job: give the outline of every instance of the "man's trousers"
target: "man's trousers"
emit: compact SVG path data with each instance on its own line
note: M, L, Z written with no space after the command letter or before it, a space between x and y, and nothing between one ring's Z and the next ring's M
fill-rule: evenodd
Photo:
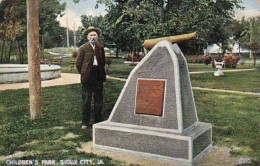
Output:
M82 98L83 102L82 111L82 125L84 125L88 126L90 121L91 113L91 107L92 95L94 99L94 122L96 123L102 121L103 121L102 111L103 103L103 82L96 81L98 82L89 85L87 84L82 84Z

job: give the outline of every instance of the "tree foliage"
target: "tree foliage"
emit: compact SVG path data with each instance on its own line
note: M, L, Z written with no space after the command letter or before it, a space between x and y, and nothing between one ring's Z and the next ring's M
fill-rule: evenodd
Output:
M18 36L21 34L26 32L26 26L24 26L24 19L21 18L21 13L23 16L27 16L22 13L25 13L26 15L26 8L24 8L26 4L26 1L20 1L12 0L6 1L8 0L3 0L1 4L0 5L1 12L2 14L2 18L0 18L0 32L3 36L12 40L15 40L17 36Z
M105 17L106 21L106 28L110 30L108 35L115 43L129 46L133 48L141 48L141 43L146 39L157 37L170 36L188 33L196 31L199 35L199 39L195 42L181 43L182 47L188 48L184 50L192 50L192 51L203 48L208 44L219 43L223 43L229 36L224 29L233 19L234 11L235 8L242 8L238 5L242 0L169 0L165 1L157 0L98 0L97 3L106 5L108 9L108 13Z
M244 17L240 20L234 20L227 28L227 30L232 36L235 41L241 45L242 48L250 50L257 52L259 52L260 44L260 16L255 16L257 17L253 17L246 19Z
M2 19L0 18L1 23L0 21L1 32L4 33L7 38L14 40L18 37L22 35L24 33L26 33L26 18L26 5L26 1L22 0L3 0L0 6L1 11L2 15ZM40 34L43 34L44 32L57 27L59 24L56 19L58 15L62 15L62 11L66 10L65 9L65 3L61 4L59 0L45 1L47 0L40 0L39 3L39 10L40 30Z
M27 30L26 13L26 0L3 0L0 4L0 33L2 37L2 40L7 40L16 41L18 46L20 56L23 56L24 51L26 47L26 34ZM39 0L39 21L40 35L57 34L53 36L54 40L58 38L56 35L60 36L59 30L60 26L58 21L56 20L57 16L62 15L62 11L64 11L66 4L61 2L60 0L54 0L50 1L44 0ZM22 64L23 62L23 58L20 58Z
M244 28L241 34L240 40L243 48L251 50L255 52L260 52L260 16L256 16L258 17L253 17L246 20L243 23Z

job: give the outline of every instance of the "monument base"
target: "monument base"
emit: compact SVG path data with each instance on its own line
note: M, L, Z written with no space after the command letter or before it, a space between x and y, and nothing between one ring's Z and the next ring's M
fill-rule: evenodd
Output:
M141 126L118 123L103 121L105 122L98 123L93 126L93 146L94 150L100 150L118 153L124 153L130 155L142 156L146 158L150 158L154 160L163 160L163 161L181 165L192 165L198 161L205 154L211 149L212 145L212 126L208 123L198 122L184 131L183 133L177 133L171 130L160 128Z

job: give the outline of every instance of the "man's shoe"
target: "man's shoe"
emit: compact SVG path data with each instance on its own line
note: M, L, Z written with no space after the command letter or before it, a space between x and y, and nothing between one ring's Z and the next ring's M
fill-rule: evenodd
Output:
M81 129L83 130L87 129L87 126L86 125L82 125Z

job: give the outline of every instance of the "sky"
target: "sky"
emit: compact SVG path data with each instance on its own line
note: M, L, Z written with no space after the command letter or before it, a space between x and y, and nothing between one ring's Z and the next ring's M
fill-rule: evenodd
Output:
M74 3L73 0L62 0L62 1L67 3L67 7L65 11L63 12L65 13L63 17L58 17L57 19L63 27L67 27L67 21L69 29L74 30L74 23L77 30L77 27L82 26L80 16L83 15L90 15L95 16L100 15L104 15L107 13L104 5L99 5L99 8L95 10L96 0L82 0L78 3Z
M74 3L73 0L62 0L63 2L67 2L67 7L64 13L66 14L62 17L58 18L58 19L63 27L67 27L67 23L69 28L69 29L73 30L82 25L81 23L80 16L83 15L91 15L96 16L102 14L100 15L105 15L106 13L104 4L97 9L95 9L96 0L82 0L78 3ZM243 2L244 3L240 4L246 8L243 10L236 10L235 18L239 19L243 16L247 17L246 18L258 15L260 16L260 0L243 0Z
M257 16L260 16L260 0L243 0L243 2L244 3L240 4L246 8L243 10L236 10L236 16L234 16L238 19L239 19L244 16L247 18L250 17L259 15Z

